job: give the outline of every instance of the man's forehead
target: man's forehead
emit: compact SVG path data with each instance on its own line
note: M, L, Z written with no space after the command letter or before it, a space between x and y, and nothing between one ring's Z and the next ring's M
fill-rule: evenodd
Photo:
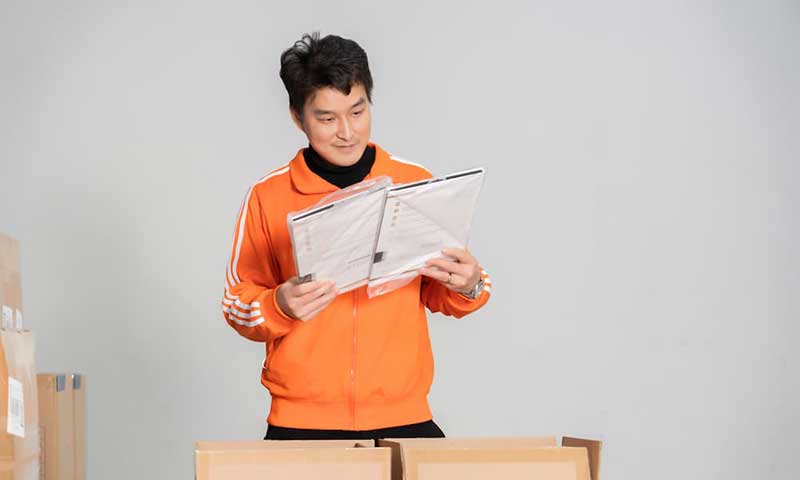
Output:
M326 87L316 90L309 99L307 104L313 111L333 111L349 109L367 102L366 92L360 84L352 87L348 96L339 90L332 87Z

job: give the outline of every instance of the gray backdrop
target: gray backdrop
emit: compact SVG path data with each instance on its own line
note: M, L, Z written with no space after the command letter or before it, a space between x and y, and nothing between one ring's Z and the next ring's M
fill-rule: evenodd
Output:
M278 77L278 55L304 32L318 29L356 39L368 51L375 80L373 139L398 156L422 163L440 175L479 164L489 169L470 246L494 279L493 299L482 311L465 319L429 318L438 369L430 398L436 419L450 436L572 434L604 439L604 479L796 478L800 392L797 349L800 302L799 137L800 7L796 1L730 2L429 2L82 2L1 1L0 14L0 229L21 239L27 324L36 331L38 369L86 372L89 380L89 475L91 479L192 478L194 442L200 439L255 439L263 436L269 399L259 382L263 348L238 336L223 320L219 306L235 217L248 185L292 157L305 140L287 117L287 98Z

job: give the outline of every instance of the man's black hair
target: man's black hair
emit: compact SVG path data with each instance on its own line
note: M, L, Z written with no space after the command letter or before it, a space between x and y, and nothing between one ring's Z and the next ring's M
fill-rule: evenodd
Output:
M330 34L321 39L318 31L312 34L306 34L290 48L283 52L280 59L281 63L280 76L289 95L290 105L302 121L304 106L307 100L318 89L328 87L334 88L348 96L352 87L359 84L364 86L370 103L373 85L366 52L354 41Z

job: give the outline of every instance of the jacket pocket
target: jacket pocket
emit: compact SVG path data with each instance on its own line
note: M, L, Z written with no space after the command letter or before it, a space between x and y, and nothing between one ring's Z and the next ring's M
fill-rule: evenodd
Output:
M341 342L331 335L330 328L326 328L325 322L334 322L338 319L327 316L320 316L299 326L278 341L268 354L267 369L267 380L271 383L270 390L272 394L286 398L316 402L340 402L345 400L341 380L343 373L341 363L346 360L339 350Z

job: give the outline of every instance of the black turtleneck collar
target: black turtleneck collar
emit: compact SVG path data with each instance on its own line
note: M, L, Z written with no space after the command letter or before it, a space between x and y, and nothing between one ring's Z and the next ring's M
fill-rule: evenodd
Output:
M324 159L310 146L302 151L307 166L316 174L328 182L340 188L345 188L361 181L368 175L375 161L376 150L374 146L367 146L358 162L350 166L339 166L331 164Z

